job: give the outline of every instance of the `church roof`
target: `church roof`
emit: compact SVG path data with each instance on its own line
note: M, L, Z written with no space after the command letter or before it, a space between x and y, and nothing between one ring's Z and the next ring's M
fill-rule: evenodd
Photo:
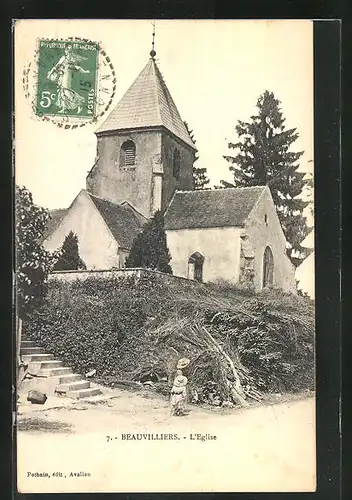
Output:
M124 203L123 205L115 204L106 200L96 197L89 193L87 193L95 205L111 232L113 236L120 246L127 249L130 249L135 238L140 232L144 223L147 219L143 221L140 214L128 203Z
M58 227L68 211L68 209L51 209L53 210L49 210L50 218L47 223L45 232L44 232L42 237L41 237L40 241L43 241L51 235L54 231Z
M250 213L266 186L256 186L256 187L230 188L211 190L179 191L176 192L165 214L165 229L170 230L199 228L226 227L243 226Z
M114 109L107 118L97 130L97 134L110 131L159 126L163 126L180 139L194 149L196 149L194 144L179 113L154 59L152 57L147 64L127 91Z

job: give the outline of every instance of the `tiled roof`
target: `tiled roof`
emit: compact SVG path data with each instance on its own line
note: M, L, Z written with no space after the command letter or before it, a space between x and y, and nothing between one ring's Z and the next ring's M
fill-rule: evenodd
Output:
M41 241L43 241L51 235L56 229L58 227L68 211L68 209L52 209L54 210L49 210L49 213L51 218L48 220L46 229L41 239Z
M127 249L130 249L134 238L138 235L142 228L143 224L147 219L143 221L140 214L136 213L132 206L128 204L119 205L96 197L87 192L93 202L109 228L113 236L120 246Z
M151 58L145 67L108 117L98 129L96 133L125 129L129 129L154 126L163 126L184 142L193 148L196 149L194 144L182 120L174 102L159 70L153 58Z
M236 188L231 188L212 190L179 191L175 193L165 214L165 229L169 230L199 228L242 226L265 188L265 186L256 186L258 187Z

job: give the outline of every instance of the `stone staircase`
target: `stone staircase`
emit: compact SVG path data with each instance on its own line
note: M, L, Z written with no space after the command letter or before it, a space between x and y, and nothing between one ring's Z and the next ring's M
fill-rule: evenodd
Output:
M53 355L46 352L33 341L23 340L21 343L21 355L24 362L28 364L28 372L33 375L33 378L24 380L26 388L38 390L48 395L61 395L69 398L78 399L87 398L103 394L99 387L94 387L91 382L83 379L81 375L73 373L69 367L65 367L61 361L55 360Z

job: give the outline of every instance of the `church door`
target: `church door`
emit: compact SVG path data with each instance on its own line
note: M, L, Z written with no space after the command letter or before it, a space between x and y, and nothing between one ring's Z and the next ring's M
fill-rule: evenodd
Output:
M191 279L202 282L203 280L203 269L204 257L199 252L195 252L195 253L191 255L188 261L188 277Z
M274 264L273 255L271 249L268 247L266 247L264 252L263 261L263 288L269 285L273 285L273 280Z
M194 262L188 262L188 278L194 280L195 278L195 267Z

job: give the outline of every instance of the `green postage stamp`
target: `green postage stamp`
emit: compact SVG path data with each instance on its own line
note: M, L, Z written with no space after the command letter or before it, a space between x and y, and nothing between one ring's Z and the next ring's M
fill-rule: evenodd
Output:
M37 92L35 106L35 111L38 116L62 116L82 118L93 118L96 112L97 96L99 49L99 44L88 41L39 40L37 83Z

